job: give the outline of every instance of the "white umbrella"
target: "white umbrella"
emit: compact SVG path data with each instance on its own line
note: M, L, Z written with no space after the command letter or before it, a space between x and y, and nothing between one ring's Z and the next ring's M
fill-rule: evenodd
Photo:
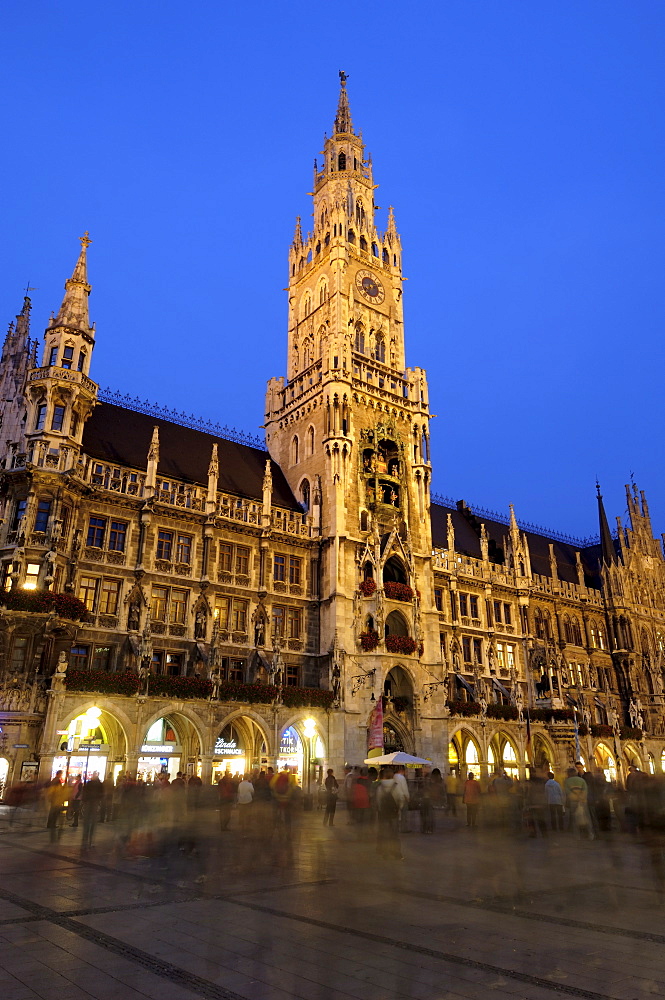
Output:
M385 755L372 757L365 759L364 763L372 766L395 765L418 766L431 765L433 761L410 755L402 750Z

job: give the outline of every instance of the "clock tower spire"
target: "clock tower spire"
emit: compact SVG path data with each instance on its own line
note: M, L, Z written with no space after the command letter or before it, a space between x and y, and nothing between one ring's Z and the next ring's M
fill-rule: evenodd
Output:
M267 392L265 426L269 452L306 508L314 495L320 498L313 527L322 535L322 651L327 651L337 632L338 641L349 653L357 648L359 625L353 604L358 601L359 565L371 565L380 593L385 564L390 562L385 579L415 586L418 559L428 566L431 556L428 392L425 371L405 365L402 290L402 248L392 209L386 214L384 231L377 226L372 161L366 154L361 132L354 131L348 98L346 74L340 73L341 87L332 135L324 137L323 162L315 164L312 192L313 220L309 233L298 232L289 249L288 324L286 377L270 379ZM402 626L407 636L424 635L414 609ZM381 614L373 620L382 633Z

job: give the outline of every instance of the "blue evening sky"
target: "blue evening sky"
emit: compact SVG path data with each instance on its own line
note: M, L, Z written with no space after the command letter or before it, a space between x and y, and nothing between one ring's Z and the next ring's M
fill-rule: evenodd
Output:
M510 501L523 519L583 536L596 531L594 477L600 477L610 519L626 510L623 487L632 472L649 497L656 532L665 530L662 383L665 316L665 3L603 0L443 0L411 3L246 3L115 0L111 3L4 0L0 14L3 138L0 300L6 323L18 312L26 283L33 285L33 332L40 336L77 256L79 234L90 230L91 313L98 326L92 376L105 385L256 433L262 421L265 381L285 370L287 251L297 214L309 223L312 164L335 113L340 67L348 73L352 115L374 159L380 227L392 203L403 240L407 360L429 372L435 489L444 494L505 512Z

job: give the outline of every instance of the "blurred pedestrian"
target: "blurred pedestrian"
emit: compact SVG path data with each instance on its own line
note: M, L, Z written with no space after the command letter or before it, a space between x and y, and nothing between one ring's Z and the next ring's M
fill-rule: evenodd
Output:
M225 832L228 828L231 816L231 811L235 798L235 786L229 771L226 771L217 783L220 820L220 830Z
M399 815L403 798L401 790L394 777L394 770L390 767L385 767L381 769L377 792L378 825L377 830L377 852L380 856L384 856L403 861L399 832Z
M339 786L334 774L334 770L330 768L327 772L327 776L325 780L326 803L323 821L323 825L333 826L337 802Z
M550 820L551 830L561 832L564 830L564 808L565 798L564 791L552 772L548 772L548 777L545 783L545 790Z
M98 821L102 802L104 795L104 788L97 771L94 771L91 776L82 787L81 792L82 834L82 845L84 849L92 846L95 827Z
M244 775L237 788L237 798L239 826L240 830L246 834L249 828L250 816L253 803L254 793L254 787L248 776Z
M478 814L481 796L481 792L480 783L476 780L473 772L469 772L467 780L464 785L463 802L466 807L466 826L474 829L477 825Z

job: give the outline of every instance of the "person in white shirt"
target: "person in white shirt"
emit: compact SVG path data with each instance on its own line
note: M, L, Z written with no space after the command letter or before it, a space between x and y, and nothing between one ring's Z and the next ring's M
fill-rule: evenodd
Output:
M239 816L239 826L241 831L246 832L248 827L251 810L254 794L254 787L252 783L245 774L237 787L237 801Z
M549 808L551 828L555 831L563 831L564 827L564 811L565 795L561 786L555 779L553 772L549 772L548 779L545 783L545 790L547 801Z
M398 792L400 812L399 813L399 829L403 832L408 832L408 811L410 796L408 785L403 766L398 766L395 770L394 779Z

